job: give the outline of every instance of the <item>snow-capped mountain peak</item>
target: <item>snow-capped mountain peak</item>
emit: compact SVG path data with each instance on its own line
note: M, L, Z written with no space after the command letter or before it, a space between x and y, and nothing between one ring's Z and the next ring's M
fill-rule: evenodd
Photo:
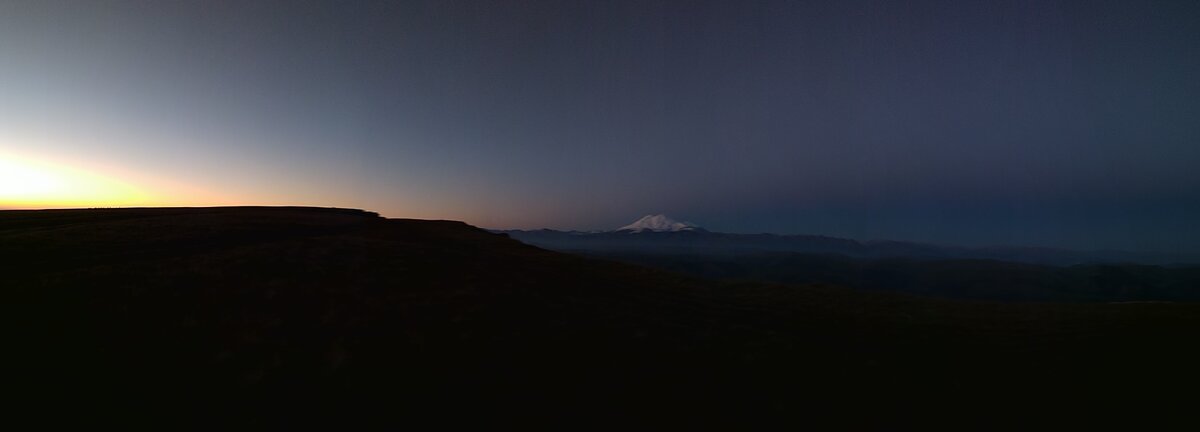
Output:
M674 220L661 214L649 215L643 217L631 224L621 227L616 231L626 231L639 232L646 231L665 232L688 231L698 230L699 226L686 222L682 222Z

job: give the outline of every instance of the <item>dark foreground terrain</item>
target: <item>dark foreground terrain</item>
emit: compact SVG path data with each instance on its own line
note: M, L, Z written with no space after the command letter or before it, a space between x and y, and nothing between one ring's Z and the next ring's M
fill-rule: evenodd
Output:
M51 412L41 422L74 421L169 428L406 426L538 422L570 428L647 426L738 429L784 423L851 429L928 425L962 428L1111 425L1122 419L1142 428L1195 420L1184 416L1196 403L1200 306L1186 303L1071 304L956 302L825 286L721 283L625 264L546 251L457 222L384 219L364 211L305 208L214 208L33 211L0 212L0 273L3 277L5 409L11 413Z

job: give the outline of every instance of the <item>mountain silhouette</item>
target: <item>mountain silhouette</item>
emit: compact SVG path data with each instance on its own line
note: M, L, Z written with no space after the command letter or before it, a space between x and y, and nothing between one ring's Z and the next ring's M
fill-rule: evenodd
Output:
M1200 310L1194 304L1004 304L944 301L827 286L716 282L638 266L548 251L459 222L386 219L369 212L341 209L244 207L26 211L0 211L0 274L4 275L5 358L6 392L17 397L5 407L15 414L50 406L64 415L39 417L42 425L74 419L146 428L185 424L203 428L398 427L539 424L563 428L636 427L744 429L779 425L867 428L927 425L1001 425L1047 415L1079 425L1096 412L1155 412L1142 425L1169 418L1169 400L1195 384L1196 355L1190 342L1200 327Z
M1185 254L1128 252L1122 251L1082 251L1037 247L967 247L896 241L864 241L817 235L739 234L708 231L689 224L681 224L675 229L628 229L644 221L648 227L661 222L668 228L673 221L667 222L647 216L636 223L616 231L598 232L559 231L555 230L495 230L527 243L554 250L570 252L583 252L729 256L759 253L833 254L865 259L900 258L926 260L977 259L1060 266L1108 263L1126 264L1177 265L1200 262L1200 257Z

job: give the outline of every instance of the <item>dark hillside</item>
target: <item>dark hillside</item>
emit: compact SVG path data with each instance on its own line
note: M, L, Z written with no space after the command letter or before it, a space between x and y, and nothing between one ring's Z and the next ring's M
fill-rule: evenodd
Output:
M1197 357L1191 343L1200 328L1200 307L1165 303L1067 305L954 302L820 286L717 283L641 267L546 251L457 222L384 219L364 211L300 208L215 208L0 212L0 273L4 276L8 385L14 399L60 413L50 418L177 428L187 425L272 427L388 425L537 421L575 428L601 425L741 428L773 422L822 423L844 428L934 423L975 429L1050 415L1078 424L1095 412L1156 413L1139 421L1149 426L1189 400Z

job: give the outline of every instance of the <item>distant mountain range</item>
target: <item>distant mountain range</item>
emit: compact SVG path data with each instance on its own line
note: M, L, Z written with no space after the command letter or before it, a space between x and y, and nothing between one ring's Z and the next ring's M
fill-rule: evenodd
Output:
M1171 265L1200 262L1200 258L1186 254L1129 252L1125 251L1084 251L1039 247L964 247L900 241L862 241L817 235L737 234L708 231L694 224L676 221L664 215L646 215L635 222L612 231L590 232L548 230L494 230L526 243L552 250L578 252L710 255L737 255L770 252L841 255L857 258L904 258L925 260L980 259L1060 266L1083 264L1124 263Z

